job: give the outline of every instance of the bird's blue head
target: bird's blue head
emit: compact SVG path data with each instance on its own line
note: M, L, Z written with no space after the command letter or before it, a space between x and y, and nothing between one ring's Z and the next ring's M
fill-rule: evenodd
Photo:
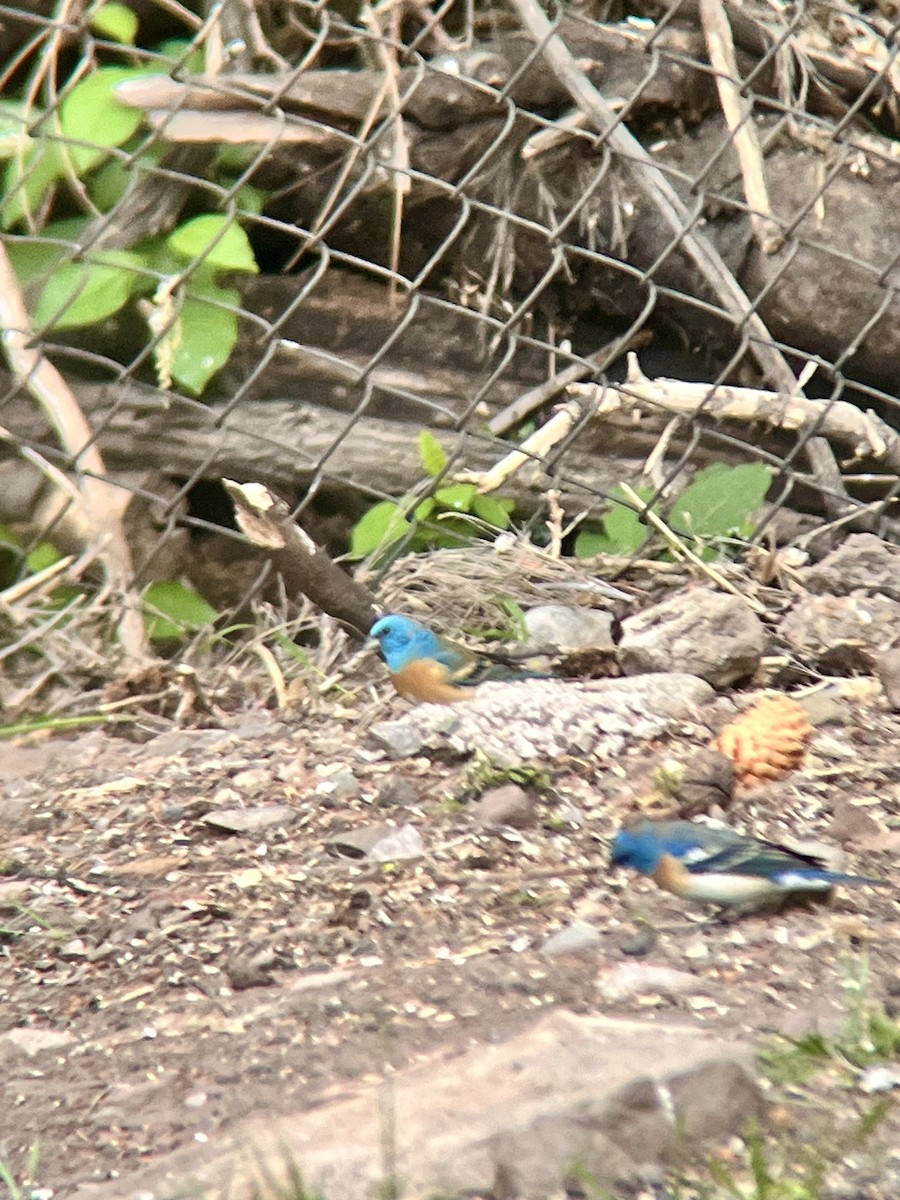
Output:
M666 845L653 830L652 825L647 823L636 829L623 829L617 832L611 846L611 864L629 866L645 874L653 874L657 867L661 858L668 852Z
M390 614L381 618L371 627L370 636L378 641L381 652L391 673L397 674L414 661L425 658L434 658L439 650L440 645L436 636L433 632L413 619L400 615Z

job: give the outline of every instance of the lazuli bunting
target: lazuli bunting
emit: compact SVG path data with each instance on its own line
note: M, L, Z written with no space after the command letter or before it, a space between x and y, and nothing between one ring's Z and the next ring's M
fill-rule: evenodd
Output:
M658 886L688 900L716 904L722 909L754 908L801 894L825 894L836 884L887 886L886 881L831 870L820 857L740 834L728 828L707 826L686 821L644 822L636 828L619 830L612 843L611 864L629 866L652 877Z
M370 629L370 636L377 641L395 687L399 694L408 700L451 703L471 698L475 685L490 680L497 681L544 677L523 668L497 663L483 657L438 635L412 618L399 615L388 615L378 620Z

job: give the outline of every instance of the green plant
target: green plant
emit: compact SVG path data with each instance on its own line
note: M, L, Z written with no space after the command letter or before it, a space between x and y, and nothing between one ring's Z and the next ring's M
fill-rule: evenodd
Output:
M652 510L665 518L676 535L694 544L693 548L705 558L714 558L723 539L745 539L752 535L755 526L753 516L764 500L771 481L772 470L761 462L735 465L715 464L698 472L690 484L667 505L653 504ZM651 537L652 530L626 498L620 486L610 492L608 509L597 525L586 525L576 536L574 552L576 557L589 557L600 553L627 556L635 555ZM648 502L655 492L644 485L633 489L643 502Z
M511 499L480 494L473 483L452 483L445 486L433 486L447 471L448 459L438 439L427 429L419 434L419 451L423 470L430 481L429 494L417 502L413 496L405 501L381 501L368 510L352 528L350 543L350 557L359 558L384 551L402 539L410 550L460 547L485 534L492 536L509 529L515 502Z
M487 755L476 749L474 761L466 774L463 795L468 799L475 799L488 789L511 783L526 788L543 791L548 790L552 782L549 773L544 769L526 764L502 765L496 763Z
M766 1074L775 1082L781 1084L795 1084L803 1082L824 1069L834 1066L855 1072L875 1063L900 1057L900 1024L888 1015L881 1004L871 996L868 954L863 950L854 958L848 956L843 965L843 984L847 1002L847 1011L842 1029L835 1038L827 1038L816 1030L800 1038L778 1038L761 1053L761 1061Z
M37 1200L39 1193L35 1187L35 1183L38 1173L40 1157L40 1146L37 1140L30 1146L28 1161L24 1173L24 1183L18 1183L9 1164L0 1159L0 1182L6 1187L8 1200ZM51 1194L47 1191L44 1195Z
M142 112L119 101L120 86L157 73L193 56L188 43L167 42L145 65L135 65L136 17L123 4L95 4L90 14L91 27L122 48L107 47L104 54L120 61L77 67L61 88L62 100L56 111L9 100L0 109L0 158L7 159L0 205L0 227L8 233L9 253L36 329L61 331L96 326L138 299L153 336L157 373L163 386L177 385L198 396L230 356L238 338L239 290L222 280L224 273L256 273L259 267L238 217L260 211L260 193L249 187L240 188L230 210L193 215L171 230L125 250L80 245L95 216L112 212L135 177L159 165L163 144L142 130ZM224 154L212 171L228 183L228 158ZM74 204L84 215L67 215Z

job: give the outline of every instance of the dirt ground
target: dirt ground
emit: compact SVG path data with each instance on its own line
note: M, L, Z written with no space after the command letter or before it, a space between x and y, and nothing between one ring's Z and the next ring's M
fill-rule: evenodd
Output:
M865 954L871 977L866 993L894 1011L900 984L898 901L893 888L841 891L832 904L713 926L648 882L607 870L607 843L649 762L695 749L704 727L692 722L610 764L572 760L545 764L552 786L539 795L531 826L518 830L479 824L463 795L471 764L435 755L392 763L377 750L351 707L336 713L283 722L264 710L210 719L206 728L170 729L142 741L95 729L68 739L4 745L0 760L2 988L0 1158L21 1181L27 1173L30 1149L39 1142L37 1183L57 1197L74 1195L80 1183L120 1178L174 1149L205 1141L248 1114L293 1112L340 1093L343 1081L412 1062L419 1056L504 1038L550 1006L628 1014L651 1023L673 1014L756 1041L775 1031L801 1036L817 1025L832 1034L847 1017L847 973L857 979ZM874 691L868 699L836 698L803 769L765 791L736 799L733 822L776 839L799 834L845 843L852 867L891 879L900 835L900 769L895 762L900 720ZM895 1110L879 1131L885 1162L857 1156L843 1172L842 1196L895 1196L900 1120ZM425 842L421 857L382 865L363 858L342 837L381 822L413 825ZM586 952L548 957L541 949L552 934L575 920L595 924L601 941ZM673 968L696 981L684 991L646 982L615 992L622 964ZM206 820L234 810L242 810L247 828L231 833ZM406 707L386 693L380 717Z

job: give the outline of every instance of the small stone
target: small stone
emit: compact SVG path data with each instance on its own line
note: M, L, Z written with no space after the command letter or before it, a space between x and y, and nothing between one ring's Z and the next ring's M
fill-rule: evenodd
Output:
M696 991L703 984L693 975L687 972L655 964L621 963L601 973L597 981L597 991L606 1002L614 1003L633 998L642 993L661 993L665 995L674 996Z
M801 582L809 592L842 596L857 590L870 594L879 593L900 602L900 557L895 547L873 534L861 533L851 535L837 548L818 563L800 572Z
M359 789L359 784L352 770L346 766L340 765L335 769L330 771L315 787L315 794L340 799L346 799L356 794Z
M600 932L593 926L583 922L576 922L557 931L548 937L539 951L547 957L557 957L563 955L586 955L595 952L601 941Z
M396 861L400 861L420 857L424 851L424 842L421 835L417 829L411 825L406 824L398 828L393 829L376 843L369 853L369 858L373 861L382 863Z
M720 689L752 675L758 666L766 645L765 627L740 597L695 586L622 621L623 635L619 645L620 662L626 675L637 675L649 672L688 672L705 680L714 687Z
M529 650L569 652L578 650L595 649L610 650L614 648L611 634L613 617L608 613L591 609L554 604L537 606L528 610L523 617L529 635L526 646Z
M298 813L290 805L266 805L250 808L225 809L212 812L202 818L203 823L215 828L234 833L256 833L274 826L290 824L297 819Z
M272 772L267 768L255 767L238 772L232 779L233 786L245 793L258 794L266 790L272 784Z
M881 659L900 626L900 603L881 595L822 595L808 594L803 596L781 622L778 633L802 662L833 674L871 673L873 663Z
M494 825L499 824L521 829L533 826L535 819L535 800L533 794L516 784L511 783L486 790L473 808L473 818L480 823Z
M417 789L407 778L390 778L379 789L373 803L378 807L407 808L416 806L421 800Z
M330 852L340 857L357 858L364 858L369 854L374 846L386 836L393 831L393 827L386 824L371 824L340 832L328 839L327 845Z
M726 810L732 802L735 783L735 769L732 760L717 750L703 749L691 755L683 765L672 783L672 791L678 803L680 816L687 818L710 811L716 807Z
M380 722L371 727L370 736L393 758L413 757L425 748L430 730L417 727L413 721L401 718L400 720Z

